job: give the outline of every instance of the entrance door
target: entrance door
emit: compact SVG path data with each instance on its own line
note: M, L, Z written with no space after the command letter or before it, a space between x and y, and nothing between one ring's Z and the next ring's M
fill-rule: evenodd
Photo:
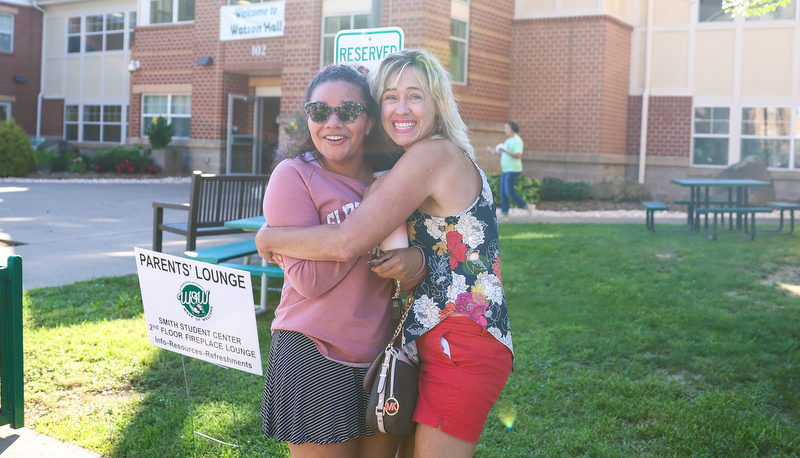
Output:
M280 108L280 97L265 97L236 94L228 94L228 111L226 161L225 173L270 173L275 157L279 134L277 120Z

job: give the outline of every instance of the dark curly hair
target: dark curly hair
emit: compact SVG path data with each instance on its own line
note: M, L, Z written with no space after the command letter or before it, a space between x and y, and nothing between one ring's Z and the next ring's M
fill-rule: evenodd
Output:
M366 153L384 150L382 136L379 127L379 113L378 106L371 94L367 77L368 69L364 67L355 67L348 65L328 65L320 70L310 82L306 92L305 102L311 101L311 97L315 90L324 83L333 82L346 82L357 87L365 106L364 112L377 119L370 135L365 137L364 144ZM282 147L280 151L284 157L294 157L310 151L315 157L319 156L310 134L306 118L305 122L301 123L292 135L289 144Z

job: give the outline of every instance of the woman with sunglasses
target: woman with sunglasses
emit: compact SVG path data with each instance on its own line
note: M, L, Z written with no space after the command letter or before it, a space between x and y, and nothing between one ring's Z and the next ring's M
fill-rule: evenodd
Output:
M491 406L498 399L511 371L513 351L509 319L500 274L498 225L495 205L486 177L474 161L466 127L458 113L448 73L434 56L424 50L404 50L386 57L372 78L372 93L379 99L382 125L390 138L404 150L404 154L387 174L377 180L357 211L341 225L310 228L263 228L256 237L260 255L267 258L274 252L301 258L343 260L357 256L388 235L399 224L406 220L411 242L425 253L428 271L416 292L414 307L404 324L403 350L420 363L419 397L414 416L417 426L414 438L414 457L472 457ZM384 276L392 276L397 262L392 258L372 270Z
M370 271L371 254L366 249L350 259L339 262L312 262L286 256L277 260L285 272L285 283L271 328L273 332L261 411L265 437L287 442L292 457L395 457L397 437L370 431L364 419L369 395L362 390L362 383L370 363L390 339L396 323L391 317L390 302L393 282ZM295 156L280 162L273 172L264 199L264 215L271 226L303 226L338 225L356 213L365 189L373 180L374 166L365 153L365 145L372 136L377 108L370 94L366 77L351 66L329 66L317 74L308 87L305 108L308 123L299 130L299 143L287 149ZM424 274L423 259L418 249L408 248L395 253L398 259L406 260L417 279L398 273L404 287L413 285Z

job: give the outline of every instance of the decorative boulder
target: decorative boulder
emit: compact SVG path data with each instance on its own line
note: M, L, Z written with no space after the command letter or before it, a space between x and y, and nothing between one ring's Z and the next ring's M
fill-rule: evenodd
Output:
M713 178L718 179L747 179L763 181L773 183L773 185L768 187L751 187L748 192L749 196L749 204L755 206L763 206L767 202L776 200L776 194L774 186L774 181L764 162L759 158L755 156L748 156L739 162L730 166L719 173ZM727 199L727 190L723 188L715 189L711 192L714 199ZM733 199L737 198L734 194Z
M593 199L620 202L636 202L652 200L652 196L649 190L643 185L637 182L618 176L608 176L591 186L591 194Z

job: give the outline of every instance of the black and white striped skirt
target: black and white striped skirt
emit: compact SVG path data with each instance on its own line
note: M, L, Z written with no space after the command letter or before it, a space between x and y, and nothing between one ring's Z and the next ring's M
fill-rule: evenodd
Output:
M308 443L325 444L342 442L373 434L364 421L369 394L363 391L362 385L367 369L351 367L328 360L320 354L313 341L301 333L292 331L276 330L272 337L261 411L265 438L274 437L278 440L299 444Z

